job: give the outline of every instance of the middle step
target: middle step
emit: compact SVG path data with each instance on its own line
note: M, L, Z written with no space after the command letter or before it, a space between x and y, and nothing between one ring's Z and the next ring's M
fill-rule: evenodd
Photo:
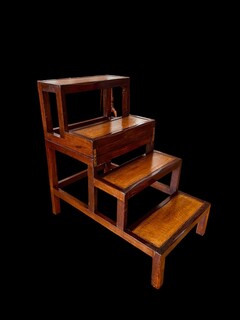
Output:
M135 195L149 186L151 186L163 192L171 195L178 190L182 161L180 158L164 153L154 149L152 152L140 156L105 173L94 178L94 187L100 189L116 198L117 198L117 219L116 223L117 227L123 230L125 229L127 224L128 204L128 199ZM169 185L163 183L158 180L165 176L171 172L171 176Z

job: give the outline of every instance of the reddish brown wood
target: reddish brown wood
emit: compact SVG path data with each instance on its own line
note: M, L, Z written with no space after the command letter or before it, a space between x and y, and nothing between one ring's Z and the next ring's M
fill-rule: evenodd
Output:
M104 75L100 76L60 79L37 81L45 140L51 150L57 150L63 153L74 157L88 165L88 203L90 210L95 211L97 197L93 182L95 168L105 163L109 166L112 158L119 156L141 146L146 145L146 150L153 149L154 131L155 120L151 119L129 115L130 106L129 93L129 77ZM103 91L103 117L87 121L79 122L79 127L68 123L66 100L66 94L98 89ZM113 104L112 88L117 87L122 88L122 117L114 118L111 117ZM56 99L59 128L53 128L49 93L56 93ZM50 187L53 183L57 186L57 173L51 168L56 167L56 159L50 155L47 158L52 173L49 175L50 179ZM56 195L52 196L53 207L56 207Z
M57 214L61 212L60 200L65 201L148 255L152 257L152 270L151 283L154 288L159 289L163 283L165 263L165 258L188 233L196 225L196 233L204 235L206 229L210 208L210 203L178 191L182 160L179 158L154 149L155 129L155 120L130 114L130 77L110 75L100 75L98 76L82 77L46 80L39 80L37 83L44 135L49 177L49 182L53 213ZM66 94L79 93L92 90L100 90L102 116L72 123L68 122L68 108ZM128 203L129 199L150 186L169 196L158 205L131 226L128 225ZM85 165L86 169L59 180L56 155L57 151L81 162ZM98 188L117 199L116 218L111 219L98 210ZM84 202L64 190L65 186L84 178L87 178L88 188L87 186L88 202ZM142 154L122 164L117 164L114 159L142 147ZM122 103L119 117L114 105L114 90L117 86L122 90ZM51 101L50 94L56 96L58 127L53 126ZM171 174L169 186L159 180L168 174Z
M204 235L206 230L208 220L210 211L210 205L208 205L208 206L205 213L199 222L198 222L196 230L196 233L200 235Z
M60 199L55 195L54 190L56 188L58 188L58 176L56 160L56 154L55 150L46 145L46 153L48 166L49 180L51 194L52 204L52 209L54 214L56 214L60 213Z
M162 254L161 256L156 250L152 258L152 270L151 279L151 283L154 288L158 289L162 286L164 278L165 262L165 258Z
M125 201L118 200L117 203L117 217L116 224L119 229L124 230L125 230L126 226L127 218L128 207L128 203L129 202Z
M179 177L181 169L181 159L166 154L155 150L154 151L146 155L137 158L121 166L117 167L98 177L94 181L94 186L117 198L118 204L118 217L122 217L121 220L123 221L121 225L126 227L127 223L127 215L126 208L128 207L127 203L130 198L149 186L154 183L165 175L172 172L172 175L170 185L170 192L172 193L176 191L178 186ZM120 211L122 207L122 214Z

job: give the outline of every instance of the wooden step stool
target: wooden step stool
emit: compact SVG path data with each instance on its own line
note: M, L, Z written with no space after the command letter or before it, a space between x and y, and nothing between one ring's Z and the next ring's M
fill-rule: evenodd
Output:
M162 284L166 256L193 227L197 224L197 233L203 235L205 231L210 208L209 203L178 191L182 159L154 150L155 128L155 120L130 114L130 77L111 75L93 76L46 80L39 80L37 83L47 157L50 190L52 205L52 210L55 215L61 212L60 201L65 201L89 217L152 257L152 286L158 289ZM99 92L102 115L89 119L83 119L73 122L69 121L68 106L68 97L85 91L95 91ZM167 197L141 219L130 225L128 223L128 199L149 187L154 187ZM77 160L85 165L86 169L60 180L58 177L57 152ZM99 189L117 199L116 221L110 219L103 213L98 211L98 193ZM88 197L87 203L66 191L65 187L85 178L87 179L87 191ZM116 162L116 158L131 153L142 148L141 154L120 164ZM118 111L113 104L115 90L120 88L120 103ZM169 185L158 180L170 174ZM57 117L57 125L54 125L53 108L56 107ZM78 108L85 108L80 104Z

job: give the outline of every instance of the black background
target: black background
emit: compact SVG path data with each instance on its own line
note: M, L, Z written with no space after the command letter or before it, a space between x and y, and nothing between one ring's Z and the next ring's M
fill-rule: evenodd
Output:
M13 47L14 58L10 61L15 73L11 75L11 94L9 100L17 97L12 121L21 122L21 132L14 137L21 137L20 149L22 153L18 161L21 177L14 183L18 190L15 197L17 206L17 217L12 224L9 237L18 235L12 252L11 275L8 288L11 299L24 301L19 308L30 313L60 312L70 318L71 312L78 316L98 314L102 316L139 315L143 312L154 313L158 316L177 314L184 316L193 308L193 314L205 315L208 308L214 311L225 307L230 282L228 268L232 258L227 256L227 244L228 186L225 182L229 172L227 164L229 149L225 134L229 115L227 102L228 93L223 88L226 68L224 51L229 40L226 36L224 19L220 21L214 8L201 11L192 8L191 15L181 8L182 12L152 8L143 15L138 8L132 12L124 4L118 4L114 10L104 14L94 4L92 8L66 8L59 14L46 8L29 16L17 37L20 44ZM37 88L37 80L67 77L95 75L112 74L130 76L131 86L131 113L156 119L156 131L155 148L183 159L183 164L180 185L181 190L207 201L212 205L206 234L202 237L192 231L170 254L166 260L164 285L158 290L151 287L151 261L149 257L65 203L62 207L62 213L58 216L52 216L44 142Z

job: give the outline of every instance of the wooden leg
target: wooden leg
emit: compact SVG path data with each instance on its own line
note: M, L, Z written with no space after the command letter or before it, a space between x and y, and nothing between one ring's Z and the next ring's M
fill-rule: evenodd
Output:
M60 213L61 210L60 205L60 199L54 195L54 190L58 185L57 162L56 164L56 151L46 145L46 153L48 166L49 180L51 196L52 206L52 210L54 214L56 214Z
M154 288L158 289L162 286L164 278L165 260L165 256L160 255L158 252L155 252L153 257L152 258L152 268L151 283Z
M171 177L170 188L170 192L171 194L175 192L178 188L180 179L181 167L181 163L177 168L172 171Z
M206 211L206 212L200 221L198 222L196 230L196 233L200 235L204 235L205 233L207 224L210 211L210 205L209 207Z
M117 202L117 221L116 223L118 228L122 230L124 230L126 226L127 222L127 217L128 203L125 199L125 201L122 201L118 199Z
M90 211L95 212L97 208L97 197L98 199L97 192L97 188L94 187L94 182L95 170L97 170L98 169L91 165L89 165L88 168L88 206Z

